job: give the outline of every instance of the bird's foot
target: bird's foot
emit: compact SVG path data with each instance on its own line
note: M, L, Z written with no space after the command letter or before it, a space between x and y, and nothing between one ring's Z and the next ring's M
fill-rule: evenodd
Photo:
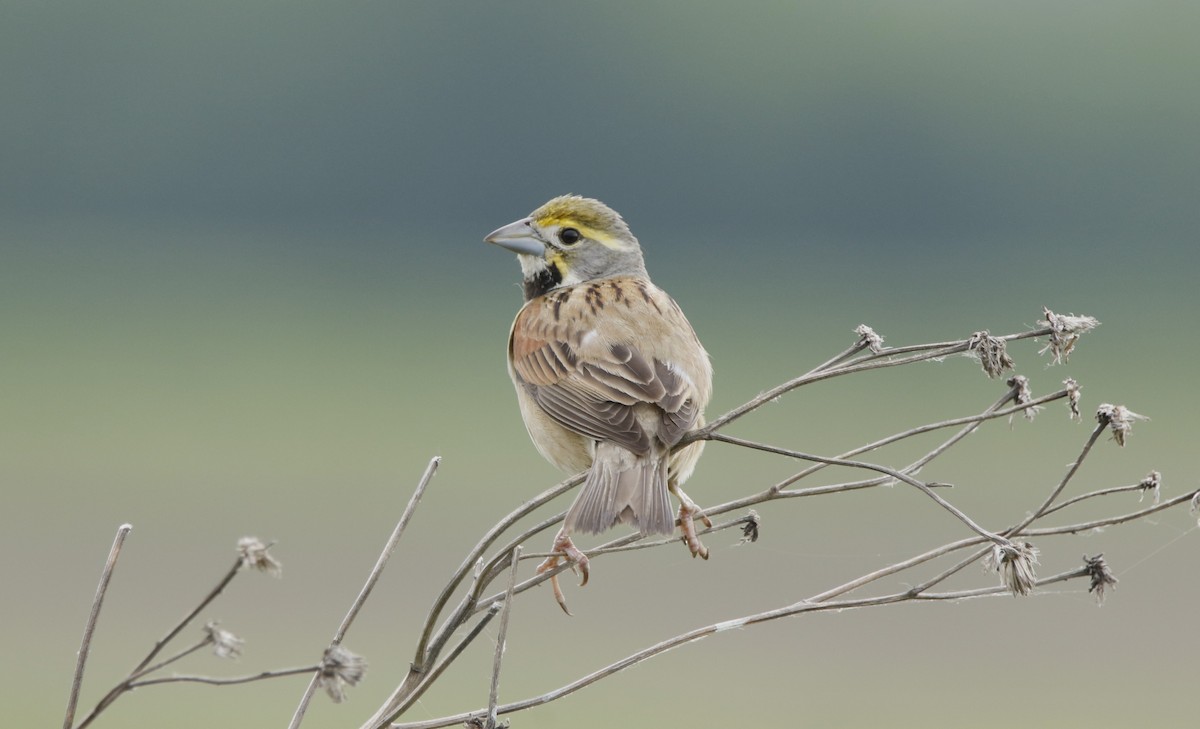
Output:
M571 566L572 571L577 571L582 576L580 586L585 586L589 578L589 561L585 554L574 545L570 537L561 528L554 540L552 548L553 554L545 559L535 570L538 574L554 570L559 566L561 560L566 559ZM560 607L567 615L571 615L566 603L565 596L558 581L558 576L555 572L549 577L554 596Z
M680 500L679 519L682 537L693 557L699 556L703 559L707 560L709 556L708 550L699 539L695 527L695 519L699 518L706 527L711 528L714 524L693 501L677 486L674 490Z

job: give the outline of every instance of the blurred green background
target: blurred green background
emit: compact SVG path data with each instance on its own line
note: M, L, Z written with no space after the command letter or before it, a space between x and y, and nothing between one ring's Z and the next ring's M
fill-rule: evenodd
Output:
M104 555L120 522L135 524L100 622L82 702L86 710L226 569L243 534L276 540L284 580L245 574L202 619L217 618L248 641L237 665L197 655L181 671L232 675L315 661L360 585L429 457L445 461L379 589L346 642L372 669L344 706L317 700L306 727L357 727L407 669L418 623L444 578L488 524L560 477L528 444L503 366L506 330L520 302L516 261L480 238L564 191L599 197L623 213L642 241L653 278L679 300L714 357L717 414L841 351L865 321L897 345L1033 326L1044 305L1101 319L1065 367L1050 367L1031 341L1011 349L1038 394L1076 376L1087 413L1106 400L1148 415L1123 451L1104 438L1069 491L1128 484L1159 468L1168 495L1194 488L1197 234L1200 229L1200 7L1194 3L392 2L324 4L269 2L6 2L0 6L0 567L9 656L0 665L6 726L51 726L61 718L80 634ZM1078 582L1028 598L913 605L792 619L711 637L514 720L517 727L801 725L826 727L1193 726L1197 520L1181 508L1120 529L1041 541L1043 575L1075 567L1081 554L1104 552L1122 582L1101 610ZM691 561L680 547L599 560L587 589L566 588L577 617L564 618L544 588L526 596L513 616L502 700L539 694L676 632L795 601L966 532L919 493L897 488L765 506L761 541L738 549L729 533L708 538L710 562ZM730 432L829 455L918 423L979 411L1004 390L964 358L809 387L735 425ZM997 529L1033 509L1074 458L1088 431L1055 405L1034 422L993 423L923 474L959 486L948 496L983 523ZM293 679L244 687L160 686L122 699L97 726L285 726L304 682ZM801 466L711 445L688 491L704 505L763 488ZM420 720L484 704L492 646L482 640L408 716ZM1139 508L1135 495L1080 509L1078 518ZM991 585L996 578L971 568L953 586ZM897 465L910 450L879 456Z

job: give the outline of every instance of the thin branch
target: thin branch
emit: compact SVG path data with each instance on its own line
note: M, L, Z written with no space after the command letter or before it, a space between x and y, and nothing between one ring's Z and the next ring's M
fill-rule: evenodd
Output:
M1098 424L1087 440L1080 454L1070 467L1055 489L1051 492L1041 506L1035 511L1030 514L1011 531L1018 532L1042 516L1062 492L1068 483L1075 475L1097 440L1107 427L1107 421Z
M830 378L871 370L902 365L925 360L936 359L967 351L969 341L964 339L951 342L943 342L888 349L862 356L842 366L823 369L819 367L811 372L774 387L713 420L703 428L685 435L680 446L714 433L735 420L773 400L801 386ZM1052 331L1049 327L1020 333L1006 335L996 338L1009 341L1046 335ZM909 352L918 352L908 357L896 357Z
M104 565L85 627L74 672L63 727L69 729L73 726L82 684L86 664L101 608L118 558L124 542L132 528L131 524L125 523L118 528L108 556Z
M963 425L967 427L963 430L915 463L901 470L907 472L923 465L968 435L988 420L1001 418L1018 413L1028 408L1051 402L1068 396L1068 390L1061 390L1024 404L1002 409L1003 405L1016 397L1017 388L1010 388L1008 392L982 413L971 416L966 416L923 425L900 432L840 454L837 458L848 458L883 447L908 438L945 428ZM829 466L825 463L817 463L780 483L774 488L781 489ZM881 479L880 484L887 480Z
M499 680L504 652L506 648L507 630L512 610L515 587L522 547L517 545L512 552L510 557L511 565L510 578L501 612L493 664L491 683L489 694L488 711L485 729L496 729L497 710L499 687Z
M436 473L441 462L440 456L435 456L429 462L401 516L378 558L366 581L337 630L329 646L330 650L340 645L350 627L378 581L386 564L394 551L428 485ZM297 729L302 722L308 706L319 684L321 676L319 670L313 676L305 690L289 724L289 729Z
M141 673L167 644L177 636L205 608L220 595L223 591L237 575L243 566L243 560L240 556L217 584L200 602L197 606L180 620L167 634L157 641L151 650L135 667L131 672L131 675Z
M1103 431L1106 424L1100 424L1090 435L1077 458L1069 467L1067 472L1038 509L1031 513L1016 525L1004 531L1004 535L1010 538L1025 531L1028 526L1042 516L1079 470L1099 436ZM918 594L942 582L988 554L990 550L986 548L976 552L935 576L912 588L913 594Z
M1146 486L1141 483L1100 489L1073 497L1062 502L1044 511L1042 515L1043 518L1066 508L1080 502L1099 497L1119 493L1125 493L1146 490Z
M951 513L975 532L999 544L1006 544L1007 540L1002 536L993 534L977 524L970 517L937 494L926 484L899 471L875 464L859 461L824 457L793 450L781 448L713 432L708 439L748 448L815 462L876 471L913 486L934 500L937 504Z
M538 696L498 707L498 714L507 714L543 705L564 697L639 663L683 645L729 630L740 629L757 624L804 613L878 606L919 599L906 591L887 595L819 604L803 601L779 608L709 625L686 632L639 651L559 688ZM393 724L391 729L434 729L459 724L485 716L485 709L424 721ZM958 593L945 593L938 597L943 600L1003 594L1003 588L989 590L965 590ZM1086 570L1078 569L1036 581L1038 586L1069 580L1087 574Z
M195 675L181 675L136 681L130 684L130 689L159 684L188 682L215 685L234 685L269 679L309 673L316 673L320 671L321 664L309 666L265 671L255 674L246 676L226 678L217 678Z
M120 689L123 685L126 689L136 680L144 676L157 671L190 655L213 643L210 639L206 637L193 645L168 658L153 665L149 666L134 674L132 674L123 682L116 687L114 691Z
M469 553L437 598L429 613L416 649L413 664L418 673L436 655L436 651L429 650L431 636L440 614L451 596L487 548L505 531L517 521L541 506L566 492L583 481L586 473L579 473L561 482L526 502L498 522L486 533Z
M459 643L454 646L447 655L426 674L420 674L422 678L394 707L385 707L376 713L363 727L371 729L378 729L387 725L414 704L424 693L481 633L500 610L498 603L490 609Z
M1091 521L1055 527L1027 528L1020 533L1032 537L1051 535L1072 534L1124 523L1139 519L1200 497L1200 489L1196 489L1143 509L1125 514L1097 519Z

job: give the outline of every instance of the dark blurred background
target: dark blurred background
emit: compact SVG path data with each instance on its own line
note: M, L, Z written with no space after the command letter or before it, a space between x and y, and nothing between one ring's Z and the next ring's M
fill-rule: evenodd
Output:
M205 614L248 640L237 665L198 655L181 672L232 675L315 661L352 599L429 457L445 463L373 600L346 642L373 666L345 706L317 701L306 727L357 727L407 669L420 616L477 535L513 506L561 477L529 446L504 369L504 339L520 298L513 256L481 243L482 235L566 191L601 198L623 213L642 242L653 278L680 301L712 354L718 378L711 413L720 413L845 348L864 321L898 344L1019 331L1036 323L1043 305L1101 319L1065 367L1051 367L1031 341L1011 349L1038 394L1053 391L1068 374L1083 383L1085 412L1108 400L1148 415L1123 451L1104 438L1069 492L1133 483L1159 468L1168 495L1194 488L1197 231L1200 226L1200 6L1186 2L1072 3L371 2L318 6L277 2L11 2L0 8L0 561L10 657L0 667L9 725L58 722L95 581L117 525L135 524L114 580L85 684L86 709L226 570L240 535L276 540L284 580L246 574ZM791 619L695 643L543 709L514 717L514 726L1011 726L1190 726L1194 721L1196 520L1183 508L1122 529L1040 541L1044 575L1076 566L1080 554L1104 552L1122 582L1102 609L1074 582L1035 596L895 607ZM766 506L761 541L738 549L729 533L708 538L713 559L696 563L680 547L599 560L587 589L567 588L577 617L566 619L541 588L514 612L502 699L542 693L678 631L792 602L966 532L920 494L896 488ZM978 411L1005 390L964 358L809 387L739 423L730 431L828 455L916 424ZM992 423L922 475L959 485L949 497L993 529L1016 521L1055 484L1090 431L1055 405L1034 422ZM303 686L297 679L241 687L161 686L122 699L97 726L285 726ZM704 505L763 488L801 466L711 445L688 491ZM491 646L482 640L409 716L420 720L485 704ZM1078 518L1139 508L1135 495L1080 509ZM997 578L970 568L952 587L988 585ZM880 455L895 466L910 452Z

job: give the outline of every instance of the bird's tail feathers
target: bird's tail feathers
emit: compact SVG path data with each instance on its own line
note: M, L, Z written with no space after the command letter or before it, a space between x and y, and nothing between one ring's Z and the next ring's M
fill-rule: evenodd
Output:
M566 515L565 528L568 533L579 532L597 534L607 530L620 521L639 529L644 534L673 534L675 519L668 496L667 479L667 459L650 456L639 457L613 444L602 443L598 446L593 464L578 496Z

